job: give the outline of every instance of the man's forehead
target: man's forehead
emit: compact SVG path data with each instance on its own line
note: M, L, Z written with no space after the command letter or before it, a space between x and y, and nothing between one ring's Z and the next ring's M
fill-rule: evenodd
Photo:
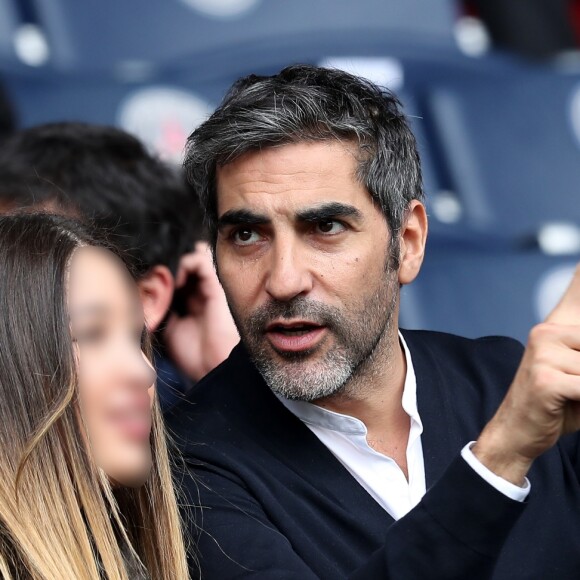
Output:
M360 149L355 141L347 139L325 139L323 140L301 140L293 142L267 145L250 149L237 156L226 164L218 164L218 172L250 159L265 167L273 161L280 161L285 164L299 161L305 164L314 156L324 155L330 158L342 157L347 156L357 161Z
M335 140L314 142L306 141L266 147L262 149L247 151L226 164L217 166L216 175L218 186L223 180L248 179L254 176L267 174L272 180L278 176L281 180L286 176L307 176L320 174L330 170L341 169L340 173L355 179L358 165L358 149L351 142Z
M272 210L277 206L293 211L323 203L347 203L355 205L368 204L371 200L366 188L361 184L356 175L357 163L350 145L340 142L323 142L319 143L297 143L248 153L217 170L217 192L218 214L235 207L239 209L255 207Z

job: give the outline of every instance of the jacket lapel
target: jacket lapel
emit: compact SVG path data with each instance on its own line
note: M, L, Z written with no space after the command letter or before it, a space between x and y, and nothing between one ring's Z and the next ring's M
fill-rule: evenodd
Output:
M450 401L450 389L446 388L446 382L442 370L442 365L449 364L450 360L441 360L440 354L432 351L429 344L420 333L409 331L401 331L409 348L417 381L417 401L418 409L423 425L423 433L421 437L425 468L426 484L427 490L438 480L453 459L467 442L462 439L455 422L453 409L457 405L457 401ZM447 374L447 381L451 375Z
M285 464L297 473L306 475L315 489L343 508L345 513L351 513L354 504L361 518L383 518L386 524L393 523L393 519L368 493L329 450L304 423L289 411L270 390L241 347L237 347L238 351L234 352L237 369L236 375L241 381L236 393L245 393L244 400L239 406L251 415L254 435L269 452L275 456L284 457ZM244 426L250 422L239 415L231 418Z

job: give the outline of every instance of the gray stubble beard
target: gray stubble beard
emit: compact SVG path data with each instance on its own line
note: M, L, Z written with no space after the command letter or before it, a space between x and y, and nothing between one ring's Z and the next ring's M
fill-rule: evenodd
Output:
M339 309L322 303L299 297L289 302L272 302L261 307L243 323L234 315L241 336L253 361L272 391L286 398L308 402L364 388L364 380L371 380L377 366L389 361L390 336L397 303L396 282L386 280L373 296L366 299L356 310L357 315L362 315L361 319L346 318ZM278 353L265 340L264 332L269 321L277 318L303 318L325 326L328 334L316 348L302 353ZM324 342L333 338L336 343L324 355L321 360L311 360L319 348L324 348Z

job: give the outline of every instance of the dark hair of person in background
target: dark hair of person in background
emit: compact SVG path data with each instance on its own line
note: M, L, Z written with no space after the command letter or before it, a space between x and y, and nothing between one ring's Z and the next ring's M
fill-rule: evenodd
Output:
M164 264L175 274L180 257L192 249L197 237L201 239L203 230L201 214L197 205L197 196L187 184L181 172L151 155L139 140L117 128L68 122L42 125L23 130L6 141L0 151L0 208L44 207L87 218L96 228L108 231L112 242L125 251L133 263L138 277L143 276L153 265Z
M186 180L182 168L169 165L147 151L140 141L124 131L111 127L73 122L62 122L31 127L11 136L0 150L0 213L18 208L45 209L86 220L95 228L107 232L108 237L130 260L135 271L148 325L155 338L155 362L158 375L158 392L164 411L172 406L191 385L224 359L238 339L236 332L204 242L206 237L198 197Z
M0 146L4 140L15 132L17 123L14 109L8 95L0 83Z
M0 215L0 448L0 575L6 579L39 578L161 578L167 580L185 577L185 559L162 422L157 403L153 403L150 441L153 467L145 484L134 489L112 484L93 460L90 432L86 428L79 405L79 380L67 300L70 258L82 246L115 249L82 226L66 218L42 214Z
M308 141L351 140L358 144L358 178L384 213L391 231L397 232L401 225L409 202L414 199L423 200L421 169L415 139L401 110L400 102L392 93L340 70L320 68L308 65L293 65L282 70L279 74L267 77L251 75L237 81L212 116L189 136L185 161L188 177L200 195L213 244L216 238L216 167L232 162L245 153L265 147ZM391 252L395 266L398 253L397 238L394 234Z

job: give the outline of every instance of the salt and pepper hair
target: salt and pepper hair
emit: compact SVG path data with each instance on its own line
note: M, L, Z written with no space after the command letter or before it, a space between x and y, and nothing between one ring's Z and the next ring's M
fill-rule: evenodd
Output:
M404 220L411 199L423 200L421 170L415 139L404 116L400 102L391 92L343 71L306 65L293 65L272 76L248 76L239 80L233 85L216 111L190 135L186 149L185 166L189 180L196 189L200 197L214 245L217 234L216 168L234 161L246 152L293 143L338 140L355 143L359 150L357 176L381 209L393 234L392 240L397 247L397 234Z

